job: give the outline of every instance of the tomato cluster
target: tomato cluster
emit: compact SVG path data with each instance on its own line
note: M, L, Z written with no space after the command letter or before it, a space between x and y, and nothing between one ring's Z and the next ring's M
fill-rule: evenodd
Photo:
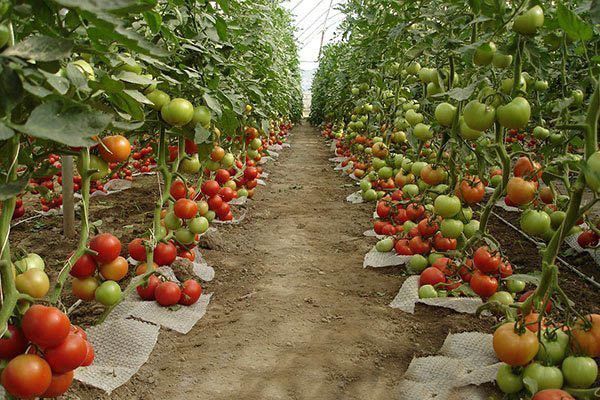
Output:
M162 280L156 275L152 274L148 278L147 282L138 286L136 289L139 296L142 300L148 301L155 300L161 307L169 307L177 305L191 306L197 302L202 293L202 287L199 282L193 279L189 279L180 284L172 281Z
M87 335L83 329L70 323L68 316L56 308L35 304L28 309L23 316L20 326L14 325L8 325L8 331L9 337L0 338L0 359L8 361L0 376L2 385L8 393L17 398L26 398L42 397L47 398L60 396L68 390L73 380L74 372L77 368L91 365L94 359L94 348L87 339Z
M118 282L125 278L129 272L129 263L124 257L120 256L122 246L120 240L110 233L102 233L92 238L89 243L89 250L76 260L69 272L72 278L71 283L73 295L79 299L85 301L95 300L105 306L111 306L121 301L121 289Z

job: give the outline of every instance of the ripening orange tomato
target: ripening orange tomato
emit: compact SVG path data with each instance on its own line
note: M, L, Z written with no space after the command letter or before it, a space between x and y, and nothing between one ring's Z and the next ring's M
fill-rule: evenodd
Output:
M112 135L106 137L102 139L102 143L98 146L101 157L107 162L123 162L127 160L131 152L131 145L128 139L121 135Z

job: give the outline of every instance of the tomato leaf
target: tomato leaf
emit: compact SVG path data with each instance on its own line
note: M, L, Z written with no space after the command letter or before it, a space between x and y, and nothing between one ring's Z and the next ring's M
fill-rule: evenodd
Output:
M14 197L21 193L28 183L30 177L23 177L13 182L7 183L0 183L0 201L4 201Z
M54 0L54 2L59 4L64 7L92 12L106 11L113 13L130 13L139 12L151 9L157 4L157 0L75 0Z
M6 140L14 136L14 130L7 126L2 122L0 122L0 140Z
M46 78L46 82L57 92L62 95L64 95L69 91L70 84L69 80L61 76L54 74L49 73L45 71L40 71Z
M204 92L203 97L204 101L205 101L207 106L220 117L222 113L221 105L219 103L216 99L209 94Z
M215 23L214 25L216 30L219 37L222 41L226 41L228 38L227 24L223 18L217 15L215 19Z
M459 101L463 101L471 97L476 87L475 83L463 88L456 87L444 93L439 94L434 96L435 97L442 96L446 95L455 100Z
M60 60L70 57L73 47L73 42L66 39L51 37L41 35L28 37L14 46L7 48L2 54L5 56L12 56L22 58L28 60L43 61L41 62Z
M149 11L143 13L144 19L146 22L150 30L153 34L157 34L160 30L162 23L162 16L159 14L155 12Z
M24 125L12 125L11 127L29 135L39 138L51 140L69 146L88 146L94 143L91 139L91 137L100 133L106 128L111 121L111 116L92 109L88 106L61 98L54 98L36 107L31 113L28 119Z
M24 96L24 92L20 77L15 71L7 66L5 66L0 74L0 109L5 115L11 111L20 103Z
M211 137L211 133L210 131L199 124L197 124L195 128L195 132L194 141L197 144L201 144L210 142Z
M537 285L538 285L540 281L540 277L539 275L527 274L514 274L506 278L504 278L505 281L512 280L516 280L531 283Z
M526 376L523 380L524 385L528 391L532 394L534 394L538 392L538 386L537 381L531 378L527 377Z
M111 122L111 126L119 130L128 131L132 131L136 130L140 128L144 125L145 121L128 122L115 120Z
M587 41L593 38L593 28L576 14L570 10L563 4L559 2L557 9L557 18L560 26L572 40L577 40Z

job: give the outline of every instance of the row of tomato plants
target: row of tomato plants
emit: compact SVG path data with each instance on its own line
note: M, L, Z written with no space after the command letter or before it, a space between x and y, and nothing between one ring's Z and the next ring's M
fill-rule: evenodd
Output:
M374 232L385 237L376 244L376 250L410 256L406 270L419 276L419 297L478 296L486 302L480 309L494 312L500 320L494 335L494 351L503 364L498 373L497 383L506 398L562 399L598 397L596 359L600 354L600 314L583 315L560 286L556 258L567 235L578 234L581 245L594 246L597 230L589 214L596 203L600 169L597 136L600 101L597 63L587 55L597 44L596 28L586 20L595 10L542 2L490 4L481 1L462 4L436 0L429 6L371 4L373 8L349 4L344 27L347 39L326 49L313 85L312 122L322 124L324 136L333 140L342 167L359 181L363 200L377 202ZM523 208L520 223L523 231L546 242L537 274L514 274L512 265L488 227L493 208L501 198L508 205ZM566 65L577 70L570 83ZM361 60L366 66L358 69L352 60ZM560 37L555 46L551 38ZM588 190L589 200L582 200Z
M97 323L101 323L120 302L136 291L140 298L174 310L197 303L203 290L195 278L173 283L158 267L173 266L176 259L195 261L198 240L215 219L225 222L235 219L230 202L237 197L252 197L263 168L258 164L269 146L282 143L300 111L299 69L289 14L276 4L265 0L249 4L232 0L187 2L126 0L111 2L53 0L36 5L35 13L28 2L0 1L1 88L0 151L0 202L1 283L0 336L0 381L10 398L57 397L70 388L76 369L92 364L95 352L82 328L72 323L68 314L81 302L97 302L105 308ZM39 200L42 212L60 207L68 191L64 192L63 172L68 176L74 172L62 169L65 156L77 158L72 189L80 195L78 245L58 272L40 254L11 252L11 221L27 215L26 205ZM100 231L90 218L90 193L107 190L103 185L115 179L133 180L136 174L154 171L160 179L151 225L144 234L124 246L115 234ZM75 297L78 304L63 304L64 299ZM70 286L72 297L63 291Z

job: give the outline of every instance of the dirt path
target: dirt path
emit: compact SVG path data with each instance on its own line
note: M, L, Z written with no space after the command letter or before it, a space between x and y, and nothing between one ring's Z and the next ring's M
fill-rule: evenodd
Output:
M279 161L270 164L268 186L261 189L249 208L247 219L239 226L219 227L219 233L210 241L212 249L204 252L218 273L206 291L215 293L207 314L187 336L161 330L159 342L149 361L131 381L113 393L110 398L169 399L205 398L210 399L398 399L395 388L412 357L436 352L448 332L477 329L480 322L471 317L452 314L453 318L442 318L452 313L445 310L418 308L414 316L387 307L404 278L388 270L361 269L363 256L373 244L361 235L368 228L372 205L350 205L343 200L352 191L348 181L334 173L328 160L330 154L315 130L305 125L294 130L291 150L284 150ZM100 391L81 387L76 391L80 398L102 398Z

